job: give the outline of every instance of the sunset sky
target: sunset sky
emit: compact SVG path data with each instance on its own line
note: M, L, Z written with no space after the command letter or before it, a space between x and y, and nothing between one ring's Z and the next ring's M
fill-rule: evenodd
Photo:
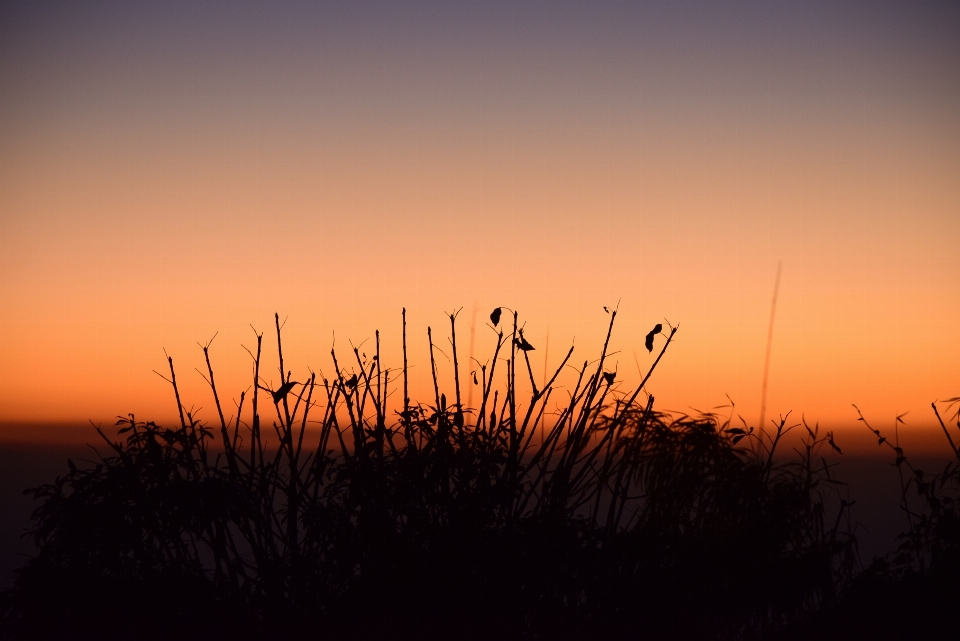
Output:
M853 402L883 426L905 411L908 427L932 429L931 401L960 395L960 5L954 2L313 3L127 2L4 2L0 7L0 424L106 422L119 413L170 422L176 410L169 387L156 375L174 357L186 404L212 420L214 404L199 374L202 344L217 334L211 350L223 394L230 399L249 386L253 329L266 330L266 380L277 382L273 314L286 318L284 351L296 379L311 367L331 376L330 347L344 351L381 331L385 363L400 366L401 308L407 307L414 399L430 396L427 325L448 355L449 312L459 309L458 342L465 361L475 314L477 359L488 360L495 334L484 323L496 305L520 311L538 377L575 342L574 364L595 358L610 318L602 308L619 306L612 363L627 386L652 362L642 338L657 321L681 326L649 388L661 409L707 410L733 399L749 423L758 420L767 331L778 260L782 267L769 374L768 417L789 411L840 430L854 425ZM441 358L441 374L452 381L452 365Z

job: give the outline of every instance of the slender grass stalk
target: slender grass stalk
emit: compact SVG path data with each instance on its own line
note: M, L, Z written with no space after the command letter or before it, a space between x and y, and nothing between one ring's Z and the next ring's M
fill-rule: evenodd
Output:
M775 316L782 266L782 260L779 261L775 279L775 283L771 306L765 354L761 396L761 406L758 426L761 431L766 430L765 420L769 367L773 335Z

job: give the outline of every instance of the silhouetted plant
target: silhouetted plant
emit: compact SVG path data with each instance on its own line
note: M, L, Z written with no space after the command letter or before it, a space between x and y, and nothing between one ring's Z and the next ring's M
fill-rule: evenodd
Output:
M900 446L898 436L892 441L870 425L855 405L859 419L877 438L878 446L890 449L901 484L901 509L905 515L907 529L899 536L900 544L895 551L874 560L852 583L837 606L826 610L812 628L821 636L834 638L905 639L951 639L956 636L955 613L960 594L957 578L960 574L960 452L934 401L931 406L950 448L952 457L938 473L931 473L915 467ZM944 401L960 436L960 397ZM901 414L895 418L895 429L904 422Z
M9 637L148 637L227 636L258 638L609 638L624 637L735 638L774 634L833 601L852 577L855 541L841 525L847 504L830 517L824 495L835 481L820 451L834 440L808 425L796 458L777 457L777 446L790 429L784 416L772 431L735 427L717 415L680 416L659 412L644 387L674 338L676 326L664 335L660 323L645 339L648 349L663 335L660 353L638 386L624 392L606 367L615 309L599 359L576 370L577 380L561 402L555 383L573 355L572 346L551 378L536 383L516 311L510 331L499 328L500 308L490 315L498 337L493 357L479 368L481 397L476 409L462 405L454 314L450 314L454 383L452 400L442 391L436 371L432 330L428 329L434 397L432 404L410 403L404 313L403 403L390 414L389 391L398 373L381 366L379 333L370 359L353 347L349 369L332 349L333 377L310 375L297 383L284 367L280 318L275 316L280 382L273 390L260 374L263 334L257 334L249 422L241 419L248 393L241 394L235 419L224 417L207 346L203 348L219 425L208 428L183 408L172 359L167 359L181 422L175 430L122 417L116 442L97 429L109 449L95 461L33 491L39 500L32 535L39 549L4 596L4 631ZM275 417L266 431L264 405ZM528 374L529 394L517 382ZM320 425L308 440L307 425Z

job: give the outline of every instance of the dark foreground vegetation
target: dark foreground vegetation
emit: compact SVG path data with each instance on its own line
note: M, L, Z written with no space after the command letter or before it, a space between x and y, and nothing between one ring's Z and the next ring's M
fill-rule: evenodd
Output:
M359 349L333 356L334 375L293 378L284 368L280 324L276 330L280 385L268 386L261 370L262 335L257 335L251 388L240 397L235 418L225 418L206 346L207 375L219 419L212 426L199 422L182 405L171 358L169 376L182 420L176 429L122 418L116 434L103 432L98 460L70 464L65 476L32 491L40 501L31 535L39 548L2 598L3 635L10 638L330 638L588 638L949 638L960 570L957 461L938 473L915 471L904 453L876 432L901 474L908 524L900 549L864 568L859 562L848 509L825 457L840 453L832 435L782 419L765 431L715 415L681 416L659 412L644 387L678 330L654 328L645 343L657 356L638 387L625 391L608 365L614 312L600 359L576 368L576 384L554 387L573 355L572 348L549 380L536 381L517 314L500 324L499 310L490 317L500 339L489 362L463 367L458 357L455 314L449 317L454 376L445 394L436 373L434 339L428 329L435 396L425 405L408 399L405 323L403 369L381 368L379 340L369 358ZM474 409L462 402L466 385L476 385ZM388 399L393 389L402 390L402 401ZM801 437L785 446L789 430Z

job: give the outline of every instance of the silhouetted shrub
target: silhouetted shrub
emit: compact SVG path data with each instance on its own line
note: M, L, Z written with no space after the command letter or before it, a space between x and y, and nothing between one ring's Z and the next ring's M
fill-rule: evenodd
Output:
M284 370L279 321L276 326L282 385L268 390L260 376L262 335L257 335L251 420L242 422L243 394L236 420L224 419L208 356L209 378L219 417L217 435L180 406L172 358L169 369L182 419L177 430L121 418L118 443L100 432L109 449L102 457L34 491L42 502L33 515L38 554L19 571L14 588L3 595L4 632L11 638L536 638L734 638L770 635L795 627L824 605L834 603L853 573L854 541L840 526L842 513L828 515L824 495L833 481L818 451L833 440L808 427L795 459L775 459L777 445L790 428L784 416L774 432L737 428L715 415L677 416L656 412L652 395L637 401L677 330L673 327L641 385L625 393L604 367L615 311L596 367L584 364L562 404L550 405L555 381L573 353L572 347L551 379L536 384L515 313L510 333L500 332L494 357L480 369L481 402L475 411L462 405L458 370L452 403L440 391L435 368L433 405L413 405L406 397L406 355L402 372L404 400L391 418L386 407L392 371L381 369L379 352L369 360L354 348L355 369L348 373L334 358L336 377L295 384ZM260 424L263 399L277 413L269 443ZM309 412L320 413L318 435L304 441ZM493 384L504 354L506 385ZM454 361L457 370L455 314L450 316ZM529 395L520 399L524 369L530 375Z

